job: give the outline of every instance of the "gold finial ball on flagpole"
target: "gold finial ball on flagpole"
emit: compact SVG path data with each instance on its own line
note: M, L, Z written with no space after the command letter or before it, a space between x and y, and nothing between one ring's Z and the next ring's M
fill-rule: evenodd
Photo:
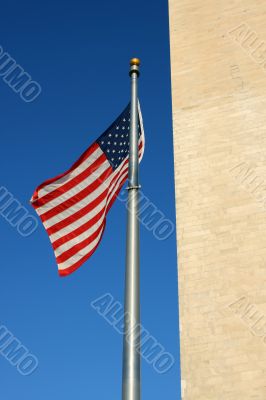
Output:
M136 58L132 58L130 61L130 65L133 66L135 65L138 66L140 65L140 59Z

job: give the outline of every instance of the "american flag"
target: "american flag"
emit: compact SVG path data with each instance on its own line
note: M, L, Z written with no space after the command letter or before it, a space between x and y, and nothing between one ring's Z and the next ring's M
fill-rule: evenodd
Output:
M62 174L46 181L37 187L32 197L31 202L42 222L48 234L54 250L60 276L67 276L78 268L93 254L100 242L105 228L107 214L120 191L128 176L130 124L130 103L112 124L82 155L69 170ZM144 151L144 132L141 112L139 104L138 107L139 162L141 161Z

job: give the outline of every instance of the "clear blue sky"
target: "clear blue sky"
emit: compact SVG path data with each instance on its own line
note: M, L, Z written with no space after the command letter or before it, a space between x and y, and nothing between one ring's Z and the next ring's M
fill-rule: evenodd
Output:
M142 60L139 94L142 107L146 137L146 150L141 167L141 181L143 192L169 218L175 222L171 108L169 37L167 0L147 1L108 0L96 1L15 1L2 5L0 21L0 44L42 87L42 94L33 103L26 103L0 78L1 130L0 186L4 186L34 215L34 211L28 203L35 187L44 180L65 171L120 113L129 100L130 90L128 62L133 55ZM126 208L117 201L108 216L107 227L101 245L90 260L74 274L65 278L59 278L53 252L47 235L42 225L30 237L23 237L0 215L1 252L0 302L1 306L0 321L39 359L39 367L32 375L24 377L0 355L1 398L8 400L22 399L35 400L87 400L116 400L121 398L121 381L122 337L90 307L90 301L109 291L118 301L123 301ZM175 235L164 241L157 241L150 232L141 227L141 278L142 324L176 359L176 363L168 373L159 376L147 362L142 362L142 386L143 400L180 399L178 337L176 247Z

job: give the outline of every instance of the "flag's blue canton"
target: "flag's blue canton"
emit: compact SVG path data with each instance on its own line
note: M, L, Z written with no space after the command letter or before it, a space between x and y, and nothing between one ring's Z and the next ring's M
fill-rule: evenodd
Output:
M128 155L129 151L129 143L130 121L130 103L118 118L114 122L97 140L98 145L100 146L114 170L115 170ZM140 138L141 132L140 122L138 122L138 133Z

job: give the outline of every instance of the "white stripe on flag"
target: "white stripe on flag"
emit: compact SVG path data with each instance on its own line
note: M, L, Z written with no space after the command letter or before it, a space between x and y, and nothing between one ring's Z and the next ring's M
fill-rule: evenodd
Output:
M84 240L90 237L99 227L103 221L105 217L105 211L110 202L113 198L121 183L126 176L127 175L127 171L125 171L123 175L120 178L117 184L113 190L112 193L112 197L111 195L106 205L106 198L105 200L105 204L103 208L103 213L100 219L90 228L81 234L76 236L72 239L63 244L55 250L55 253L57 257L78 243L80 243ZM93 218L92 213L91 214L90 212L89 219ZM61 235L62 238L65 235ZM94 213L95 215L98 213Z
M72 223L56 232L55 233L50 235L50 239L52 243L58 239L72 232L83 225L88 222L95 216L105 207L106 203L106 198L92 210L85 215L77 219ZM112 192L117 190L121 180L120 178L119 180L116 184L116 181L113 182L108 191L108 194ZM128 168L127 164L120 173L124 176L125 172L127 173ZM112 179L114 175L113 174L110 178ZM117 175L116 180L117 178L120 175Z
M40 216L41 215L57 206L67 200L74 196L94 182L97 178L95 177L99 176L107 170L110 166L109 162L106 160L103 164L87 178L80 182L75 186L61 195L42 206L38 208L38 212Z
M62 270L70 267L77 262L82 258L85 256L96 247L101 237L101 236L103 229L103 227L96 239L87 246L80 250L74 255L64 262L58 264L59 269Z
M102 150L98 147L91 155L76 168L70 172L66 175L54 182L53 183L46 186L41 189L40 190L38 194L38 199L39 199L63 185L78 175L85 170L97 160L102 154Z

